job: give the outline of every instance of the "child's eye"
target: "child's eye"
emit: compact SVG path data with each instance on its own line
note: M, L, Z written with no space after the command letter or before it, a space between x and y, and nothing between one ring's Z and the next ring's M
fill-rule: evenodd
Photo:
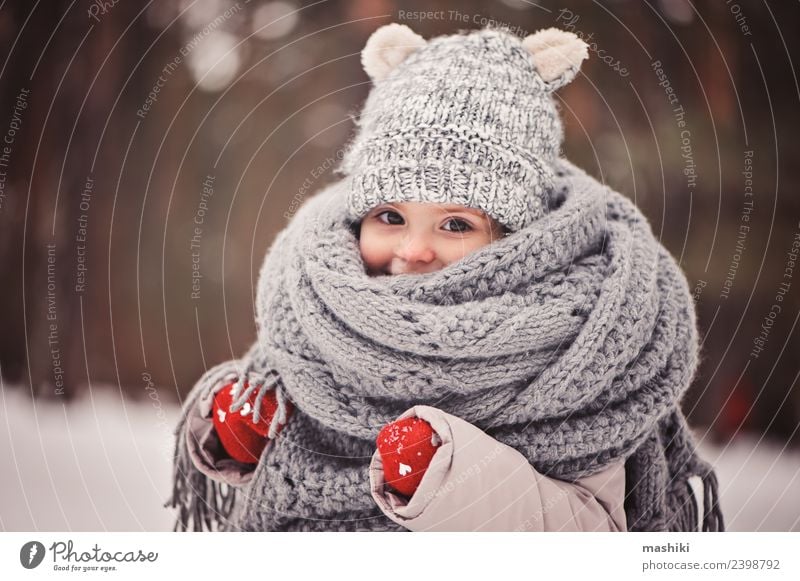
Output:
M392 210L385 210L375 215L375 218L384 223L394 225L398 225L403 223L402 217L396 212ZM387 216L387 220L383 220L382 216ZM390 218L396 219L398 221L392 221Z
M471 225L467 221L456 218L450 218L446 223L446 225L453 224L455 225L455 229L444 228L447 230L453 232L462 233L470 231L473 229Z

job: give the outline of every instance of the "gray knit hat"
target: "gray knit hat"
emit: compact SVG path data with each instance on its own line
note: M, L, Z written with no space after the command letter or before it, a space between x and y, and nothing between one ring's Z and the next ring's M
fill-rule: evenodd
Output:
M551 93L571 81L588 55L587 45L574 34L553 28L537 32L521 40L506 29L491 28L425 40L403 24L390 24L375 30L362 51L362 65L374 84L357 122L357 132L337 171L349 180L348 211L355 222L380 203L412 201L453 204L479 208L514 232L526 226L547 212L546 194L552 180L552 164L558 155L564 131Z

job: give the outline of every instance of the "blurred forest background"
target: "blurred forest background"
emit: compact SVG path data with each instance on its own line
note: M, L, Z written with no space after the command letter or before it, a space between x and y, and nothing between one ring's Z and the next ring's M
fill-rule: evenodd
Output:
M100 385L143 399L155 388L164 400L180 401L207 367L242 354L255 338L254 291L262 257L296 205L328 183L370 85L360 65L360 49L377 26L401 21L427 38L496 22L523 36L550 25L574 31L593 45L581 75L559 93L566 130L565 155L635 201L649 218L655 233L680 262L694 290L703 345L701 367L684 406L691 420L723 442L741 429L798 445L800 414L798 316L800 312L800 269L793 263L792 242L800 239L799 155L800 99L796 67L800 7L797 2L651 0L594 2L325 0L316 2L243 0L7 0L0 2L0 322L0 370L3 382L43 398L69 398Z

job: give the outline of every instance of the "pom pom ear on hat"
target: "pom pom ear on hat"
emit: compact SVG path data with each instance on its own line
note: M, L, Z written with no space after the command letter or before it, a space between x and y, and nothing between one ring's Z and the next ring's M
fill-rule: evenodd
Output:
M538 73L544 81L550 91L554 91L572 81L580 68L582 61L588 57L588 45L574 33L554 28L548 28L527 36L521 43L531 54Z
M371 35L361 53L362 66L374 83L383 79L396 67L413 52L426 44L426 40L414 32L406 25L393 23L382 26Z

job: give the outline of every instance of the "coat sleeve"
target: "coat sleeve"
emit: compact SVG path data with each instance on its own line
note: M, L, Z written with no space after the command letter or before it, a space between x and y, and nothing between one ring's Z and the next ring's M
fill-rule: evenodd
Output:
M393 521L413 531L627 531L624 509L625 474L622 460L595 474L574 482L567 482L545 476L533 468L522 454L493 438L477 427L455 416L429 406L414 406L397 419L416 416L429 422L442 440L416 492L410 499L385 489L381 458L377 450L373 455L369 470L371 494L383 513Z
M251 465L238 462L227 454L218 437L212 419L212 407L215 391L206 389L203 393L200 393L195 402L189 409L187 415L185 434L188 451L193 464L201 472L213 480L237 487L245 485L252 479L256 465ZM266 447L272 446L270 441Z

